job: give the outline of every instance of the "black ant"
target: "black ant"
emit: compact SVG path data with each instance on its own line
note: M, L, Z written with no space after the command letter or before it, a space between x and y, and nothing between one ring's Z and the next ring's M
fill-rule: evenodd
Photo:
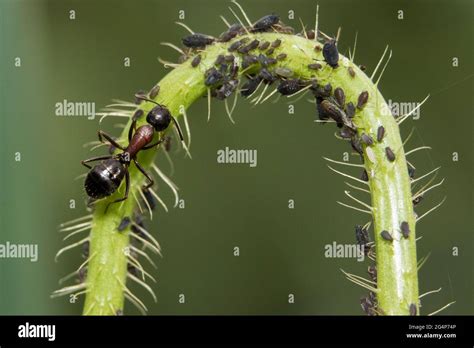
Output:
M151 177L138 162L136 158L139 151L153 148L163 142L163 137L151 145L155 131L160 132L166 129L172 121L174 122L182 142L183 140L182 133L178 123L166 107L140 95L136 95L136 98L155 103L156 105L147 115L146 119L148 124L135 129L137 120L133 120L128 133L128 146L124 147L116 142L111 136L102 131L98 132L99 141L103 142L103 137L113 146L124 152L114 155L94 157L80 162L90 170L85 180L85 189L88 196L95 200L107 197L113 194L119 187L124 177L126 184L124 196L108 204L106 210L111 204L127 200L130 186L130 180L128 168L131 162L133 161L138 170L147 178L148 182L143 188L145 190L149 189L155 183ZM87 163L100 160L101 162L93 167L89 166Z

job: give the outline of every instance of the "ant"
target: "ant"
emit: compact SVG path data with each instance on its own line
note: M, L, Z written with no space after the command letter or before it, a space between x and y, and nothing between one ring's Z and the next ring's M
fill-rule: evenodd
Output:
M119 187L125 177L126 186L124 196L112 202L107 205L106 211L111 204L127 200L130 186L130 178L128 168L132 161L140 172L145 176L148 182L143 188L145 191L154 185L154 181L139 163L136 158L139 151L150 149L158 145L164 141L162 137L156 142L151 145L155 131L160 132L166 129L173 120L182 142L183 136L178 123L166 107L140 95L136 95L136 98L157 104L147 115L146 119L148 123L136 129L137 118L133 120L128 133L128 139L129 145L125 147L119 144L108 134L100 130L98 133L99 141L104 142L103 138L116 148L123 151L115 155L93 157L80 162L88 168L91 169L87 175L84 186L88 196L95 200L107 197L113 194ZM93 161L102 161L93 167L87 164Z

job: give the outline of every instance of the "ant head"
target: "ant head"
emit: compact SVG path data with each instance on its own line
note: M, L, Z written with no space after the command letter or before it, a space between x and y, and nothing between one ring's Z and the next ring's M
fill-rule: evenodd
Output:
M168 109L161 105L156 105L147 115L146 119L147 123L151 125L156 130L154 131L160 132L168 128L169 124L171 123L172 117Z
M142 100L156 104L156 105L147 115L146 119L147 123L154 127L155 131L160 132L165 130L173 120L180 138L183 143L184 140L183 135L178 123L175 118L171 115L170 111L165 106L160 104L153 100L142 96L143 95L136 94L135 97Z

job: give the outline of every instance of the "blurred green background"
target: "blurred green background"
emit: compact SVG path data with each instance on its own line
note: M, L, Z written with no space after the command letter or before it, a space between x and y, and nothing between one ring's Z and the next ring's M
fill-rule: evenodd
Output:
M341 269L364 276L368 264L349 259L325 259L324 244L355 242L353 226L366 222L366 217L337 205L335 200L344 200L344 179L328 170L322 156L340 159L348 145L333 138L334 127L316 124L314 105L302 100L295 105L295 115L288 115L286 100L253 108L241 99L234 115L236 126L229 123L222 103L214 100L211 120L208 124L206 100L198 101L188 112L192 133L192 160L185 158L183 152L172 153L176 170L173 177L187 208L170 210L168 214L157 208L154 220L147 225L162 245L164 258L155 260L159 269L150 271L158 278L156 305L142 289L135 289L154 314L362 314L358 299L367 292L344 279ZM68 298L50 299L51 292L58 288L58 279L77 268L82 261L79 249L65 254L55 264L54 255L64 244L57 225L85 214L83 182L74 178L85 172L79 161L93 155L83 144L95 139L98 128L117 134L121 131L113 126L121 120L109 118L100 125L97 118L55 116L54 104L63 100L95 102L98 109L115 98L130 100L137 90L151 88L167 71L159 64L157 57L176 61L177 53L158 44L163 41L178 43L186 31L175 24L179 10L186 10L185 22L196 31L217 35L225 30L219 14L231 19L228 1L68 1L0 1L1 156L0 187L0 243L38 243L40 260L0 259L0 314L80 314L83 300L70 304ZM443 314L473 314L472 136L473 54L472 1L368 1L320 1L320 28L333 36L341 25L340 52L346 54L358 30L357 63L366 65L370 74L388 43L394 54L380 86L387 101L420 102L428 93L432 96L421 110L421 119L406 121L402 127L404 137L415 128L407 149L429 144L434 150L417 152L410 157L420 174L442 165L439 178L446 177L446 184L430 193L416 210L422 214L446 196L445 206L418 224L418 256L432 255L420 272L420 293L442 287L442 292L424 298L422 314L433 311L452 301L457 302ZM284 21L300 30L299 18L313 27L316 2L303 0L241 1L253 21L270 12L279 13ZM217 165L216 151L225 147L258 149L258 166L252 169L245 165ZM170 207L174 197L163 183L159 192ZM167 160L160 154L158 164L169 174ZM123 57L131 57L131 68L123 67ZM178 304L179 293L186 294L186 304ZM21 68L14 67L14 57L21 57ZM295 199L295 210L288 209L288 199ZM233 246L240 247L240 257L233 257ZM295 294L295 304L288 304L288 293ZM69 20L69 10L76 10L76 20ZM452 57L459 57L459 67L452 67ZM76 209L69 209L69 199L76 199ZM295 20L288 20L288 10L295 11ZM14 153L21 152L21 162L14 162ZM452 247L459 247L459 256L452 256ZM459 162L452 162L453 152L459 153ZM397 19L399 9L404 10L404 20ZM138 313L128 304L126 314Z

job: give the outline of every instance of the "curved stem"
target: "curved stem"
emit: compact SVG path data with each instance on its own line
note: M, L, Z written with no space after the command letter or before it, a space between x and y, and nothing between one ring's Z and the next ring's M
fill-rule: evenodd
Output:
M315 50L316 45L322 48L321 44L298 36L275 33L250 34L250 38L272 42L280 38L281 44L275 51L274 56L284 52L288 57L270 68L283 67L291 69L296 77L303 79L316 79L322 85L329 83L335 88L340 87L344 90L347 100L357 104L357 99L362 90L369 93L368 102L362 110L358 110L354 119L360 133L369 133L375 140L378 126L383 125L386 135L381 143L374 142L370 147L373 153L368 157L364 148L365 167L370 177L369 184L372 200L378 272L378 289L377 296L381 312L388 314L409 314L409 305L413 303L418 307L418 293L414 214L411 200L410 181L398 126L391 114L384 113L388 108L383 98L372 81L350 60L340 55L339 67L334 69L325 64L321 49ZM132 215L136 203L132 197L121 204L112 204L105 215L105 208L110 201L119 198L119 192L111 197L96 204L90 241L90 254L95 256L89 263L87 281L88 288L84 310L84 314L112 314L123 309L127 263L124 251L129 242L129 229L118 233L117 228L123 218ZM236 40L227 43L215 43L201 52L202 62L194 69L190 59L167 74L160 82L160 91L155 100L166 106L176 118L180 114L180 107L188 108L192 103L207 93L203 75L214 63L219 54L228 54L227 48ZM131 187L130 197L137 193L143 183L143 177L132 164L130 168ZM139 153L139 160L144 169L149 169L155 156L156 149ZM400 233L401 221L408 221L411 231L409 238L405 240ZM394 162L387 161L385 150L388 145L394 150L396 157ZM391 243L379 236L382 230L390 231L394 239ZM152 103L144 102L138 107L146 113L153 107ZM317 62L324 67L317 71L309 69L308 65ZM127 126L120 139L126 142ZM349 66L356 72L353 78L348 71ZM143 116L138 122L138 127L146 122Z

